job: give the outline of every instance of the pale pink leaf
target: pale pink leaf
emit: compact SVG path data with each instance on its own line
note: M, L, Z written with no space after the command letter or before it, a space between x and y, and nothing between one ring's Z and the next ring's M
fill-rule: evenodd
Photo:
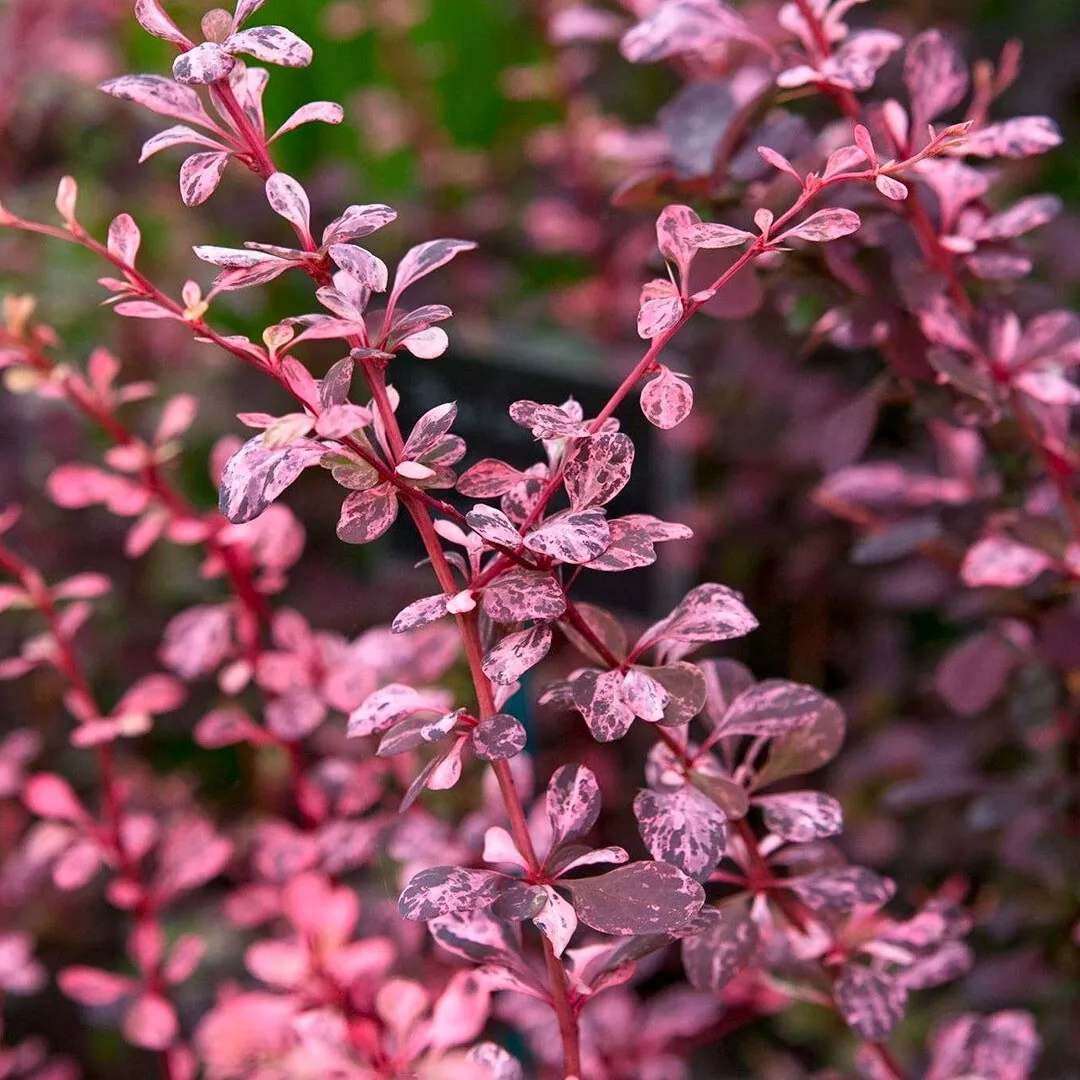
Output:
M398 266L389 303L390 308L394 307L397 299L406 288L452 260L458 254L476 248L475 242L452 239L438 239L412 247L404 256Z
M776 238L776 242L782 242L789 239L798 238L814 242L828 242L856 232L861 226L860 218L855 212L844 208L831 208L818 211L793 228L788 230Z
M337 265L360 284L378 293L386 289L388 278L388 271L385 263L367 250L351 244L334 243L328 246L328 253Z
M22 799L27 808L40 817L79 823L86 822L87 814L67 780L57 774L49 773L40 773L30 778L23 789Z
M908 197L909 191L906 185L892 177L884 174L879 174L875 179L875 186L881 194L893 201L903 201Z
M754 239L754 233L717 223L700 223L691 229L688 234L690 240L695 248L720 249L734 247Z
M419 331L402 339L401 344L413 355L420 359L434 359L442 355L449 346L449 338L445 330L439 327L430 327L424 330Z
M1030 584L1043 572L1053 565L1051 558L1045 553L1026 544L1001 536L992 536L979 541L968 550L961 567L961 576L965 584L974 587L985 586L1007 588L1017 588Z
M166 13L158 0L136 0L134 7L135 17L144 30L152 35L182 48L190 46L191 42L179 29L173 21Z
M171 1045L177 1036L179 1028L178 1019L172 1005L163 997L154 993L144 993L137 998L125 1015L122 1026L124 1035L133 1045L150 1050L163 1050Z
M1054 121L1044 116L1021 116L983 127L969 134L961 145L960 153L981 158L1003 157L1017 159L1043 153L1060 145L1063 137Z
M640 337L645 340L652 340L669 330L679 322L683 314L683 301L669 282L661 282L652 286L647 285L643 288L637 320L637 330Z
M656 223L656 232L659 251L663 257L677 267L679 281L684 291L688 285L690 269L697 245L693 241L695 227L700 225L700 218L690 207L681 205L672 205L665 208L660 214Z
M457 407L455 402L449 402L430 409L417 420L405 443L402 455L404 459L417 459L435 447L450 429L457 416Z
M663 640L689 644L713 642L743 636L757 627L758 621L746 607L740 595L726 586L707 583L692 589L669 616L647 631L639 643L639 649Z
M61 970L57 975L57 984L64 995L82 1005L95 1008L107 1007L134 993L140 987L137 981L129 977L117 975L100 969L83 966L73 966Z
M340 124L344 117L344 111L340 105L327 101L308 102L295 111L274 133L268 141L272 142L282 135L308 123L319 122L335 125Z
M114 218L109 227L107 245L109 253L119 258L125 265L133 266L140 245L141 235L137 225L129 214L123 213Z
M198 605L176 614L167 624L159 654L162 663L184 679L194 679L217 669L230 653L233 646L232 628L233 614L228 604Z
M561 956L570 942L577 927L577 918L573 906L560 896L551 885L542 886L547 898L547 902L540 912L533 917L532 921L541 930L551 943L554 952L557 957Z
M731 8L713 0L669 0L658 5L635 26L624 34L620 43L621 54L632 63L651 63L684 53L700 53L723 41L740 40L760 44L759 40L743 17Z
M334 243L342 243L367 236L395 220L397 216L396 211L384 204L370 204L366 205L351 205L337 218L325 228L322 238L323 247Z
M198 132L192 128L185 125L176 125L164 130L146 141L143 145L140 154L139 162L142 163L158 152L180 145L194 145L217 151L226 151L227 149L221 142Z

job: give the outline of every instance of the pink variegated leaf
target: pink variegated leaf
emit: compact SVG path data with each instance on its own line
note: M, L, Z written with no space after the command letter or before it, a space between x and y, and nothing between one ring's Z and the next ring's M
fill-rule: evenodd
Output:
M686 925L700 910L704 901L704 891L701 885L675 867L663 862L637 862L596 877L561 882L570 894L579 921L600 932L622 936L670 932Z
M616 846L594 849L588 848L580 844L571 844L561 848L548 861L548 870L554 876L563 876L571 872L588 866L603 865L620 865L630 861L628 852L623 848Z
M431 304L422 306L396 317L382 347L391 352L411 338L425 333L431 329L439 329L432 324L452 318L452 310L445 305ZM414 346L410 344L409 349L413 352Z
M723 41L739 40L769 48L753 31L745 19L730 7L712 0L669 0L654 7L652 11L621 38L620 47L623 56L632 63L651 63L684 53L700 53Z
M386 264L367 250L351 244L333 243L327 249L330 256L337 265L360 284L376 292L382 292L387 288L388 272Z
M788 777L808 773L826 764L836 756L842 744L846 728L845 714L835 702L825 699L810 722L776 738L771 747L769 757L764 767L759 771L756 783L759 787Z
M636 716L648 722L658 722L663 719L665 709L671 697L665 688L642 669L633 666L623 677L622 700L633 711Z
M924 131L927 124L961 103L967 91L969 83L968 69L958 48L939 31L930 29L912 38L905 51L903 76L911 104L913 130Z
M459 971L453 975L447 987L435 1003L426 1036L429 1047L438 1053L450 1048L472 1043L481 1033L488 1019L490 1008L490 993L476 971Z
M271 143L284 134L310 122L319 122L335 125L340 124L344 117L344 112L341 106L335 103L327 101L308 102L295 111L273 134L267 142Z
M1012 382L1015 387L1030 398L1048 405L1074 406L1080 403L1080 388L1062 374L1049 370L1031 370L1020 373Z
M402 292L417 281L449 262L459 253L472 250L476 247L475 242L452 239L438 239L412 247L404 256L398 266L388 307L393 309Z
M909 191L906 185L890 176L880 173L875 179L875 186L881 194L893 201L903 201L908 197Z
M997 241L1015 238L1042 226L1053 220L1062 210L1062 200L1054 195L1036 195L1021 200L1006 210L987 219L979 228L975 235L977 240Z
M840 1014L852 1029L862 1038L870 1042L879 1042L887 1039L892 1030L904 1017L907 998L906 988L898 981L856 963L845 965L839 978L833 983L832 996Z
M1023 116L984 126L969 134L960 146L959 153L986 159L997 157L1018 159L1043 153L1060 145L1063 137L1054 121L1044 116Z
M505 713L498 713L482 721L473 729L471 737L473 750L479 759L489 761L507 760L515 757L523 751L527 742L526 728L514 717Z
M472 465L458 477L458 489L462 494L474 499L492 499L505 494L516 484L521 482L523 474L505 461L500 461L496 458L485 458Z
M223 706L208 713L197 723L193 735L195 742L200 746L207 749L214 749L246 742L257 744L264 735L246 712L238 707L232 706Z
M141 27L152 35L182 48L190 47L191 43L166 13L158 0L136 0L134 7L134 14Z
M537 624L531 628L505 636L484 656L482 670L493 683L506 686L516 682L519 677L542 660L550 648L553 633L547 624Z
M325 451L317 442L305 441L279 450L270 450L264 444L261 436L256 436L245 443L227 462L222 473L219 496L219 510L233 525L249 521L259 516L307 468L318 463Z
M724 854L727 840L727 817L713 802L689 785L684 785L674 791L664 792L642 789L634 799L633 809L643 841L655 859L674 865L692 878L702 882L707 880Z
M448 699L444 694L423 694L411 687L396 683L392 683L371 693L349 716L347 732L348 737L362 737L381 733L420 711L435 715L444 714Z
M829 699L812 687L782 679L773 679L763 681L747 689L733 701L717 729L723 734L776 737L813 724L830 704Z
M529 400L521 400L513 403L509 409L510 417L520 426L528 428L536 439L578 438L589 436L588 426L578 417L573 417L562 407L539 403Z
M496 508L482 504L478 504L466 514L466 522L470 528L489 543L516 550L522 541L519 532L506 515Z
M310 201L303 187L293 178L284 173L276 172L268 178L265 185L266 196L272 210L290 223L304 237L310 237Z
M683 302L676 287L669 281L657 279L644 285L642 289L637 320L637 329L639 336L645 340L652 340L674 327L683 316Z
M196 92L169 79L154 75L129 75L109 80L101 85L100 89L114 97L140 104L154 112L213 130L217 130Z
M968 550L961 567L961 579L970 587L983 587L1017 588L1030 584L1042 573L1053 565L1052 559L1045 553L1035 548L1003 536L991 536L979 541Z
M424 712L415 714L393 726L381 739L377 751L379 757L389 757L418 748L426 743L439 742L454 729L464 710L457 710L432 719Z
M650 565L656 561L656 551L651 537L647 529L638 527L628 523L626 519L616 519L609 522L611 542L602 554L586 564L591 569L609 572L618 572Z
M406 459L417 459L436 446L452 426L457 415L456 402L449 402L435 407L422 415L416 422L405 443L402 456Z
M633 441L621 432L604 432L578 444L566 465L563 480L572 509L581 510L604 505L616 496L629 481L634 458Z
M842 809L838 801L823 793L814 791L797 791L775 795L758 797L753 801L762 809L766 828L787 841L803 843L836 835L842 831L843 825Z
M494 622L509 623L521 622L532 619L549 621L559 618L566 609L566 600L563 590L559 584L549 573L521 568L515 568L500 575L484 590L483 609Z
M560 896L551 885L543 885L547 901L539 913L531 917L534 923L550 941L556 956L561 957L577 929L577 918L573 906Z
M274 698L264 709L268 728L281 739L294 742L307 737L322 723L327 713L326 705L321 699L310 691L302 688L293 688Z
M582 510L569 510L553 515L524 537L523 544L529 550L573 564L585 563L601 555L610 542L610 532L603 511L596 508Z
M623 699L623 675L617 671L598 672L591 670L580 674L572 683L572 696L574 705L582 714L594 738L601 742L609 742L623 737L633 724L635 714Z
M337 218L329 224L323 232L322 243L324 247L332 244L343 243L365 237L395 220L397 216L396 211L384 204L370 204L366 205L351 205Z
M718 249L735 247L755 238L753 233L722 224L716 223L699 223L688 232L689 239L695 248Z
M226 151L208 151L189 155L181 165L179 177L180 192L184 204L190 207L199 205L209 198L219 185L230 156Z
M751 917L745 899L736 899L715 907L703 907L695 922L704 925L700 932L683 938L681 949L683 966L691 986L700 991L719 991L748 966L758 951L761 942L758 927Z
M390 483L382 483L366 490L351 492L344 501L336 530L338 537L346 543L362 544L371 542L385 533L395 521L399 510L399 504L395 488Z
M584 42L599 42L618 38L626 26L625 21L616 14L583 4L577 4L556 10L548 22L548 34L551 44L560 46Z
M789 159L775 150L767 146L757 146L757 153L769 164L780 171L789 175L801 184L803 179L796 170Z
M664 365L660 363L658 375L646 383L641 392L640 403L643 414L652 424L661 429L666 430L673 428L684 421L691 414L693 403L693 390L689 383L673 373Z
M842 869L830 870L790 879L787 885L812 911L837 913L848 912L861 904L879 908L895 894L895 883L868 869L861 867L847 867Z
M599 818L601 807L601 797L598 783L592 771L583 765L565 765L556 770L548 782L545 805L552 832L552 849L586 834L594 827Z
M179 315L159 303L152 301L125 301L114 306L113 310L116 314L126 317L159 320L180 319Z
M823 180L829 180L838 175L865 168L867 163L864 151L858 145L848 145L840 147L832 152L827 159L825 168L822 174Z
M681 205L672 205L665 208L660 214L656 223L656 232L659 251L664 258L675 265L678 271L678 279L684 293L688 287L690 268L698 245L694 243L695 228L700 225L700 218L690 207Z
M708 696L706 682L703 674L697 666L685 661L678 661L654 667L639 666L635 669L660 685L667 695L663 715L658 722L664 726L680 726L692 720L704 707Z
M313 52L311 47L291 31L281 26L269 25L247 29L231 35L224 46L230 53L251 55L264 62L289 67L304 67L311 63Z
M443 617L447 614L447 597L441 593L436 595L423 598L410 604L396 615L391 625L392 632L401 633L420 628Z
M114 218L109 227L107 245L109 253L121 259L125 265L133 266L141 241L140 230L131 216L125 213Z
M73 966L61 970L57 975L57 984L64 995L82 1005L94 1008L107 1007L136 992L140 984L134 979L95 968L83 966Z
M508 881L504 876L494 871L447 866L437 866L418 872L411 880L399 898L398 909L403 918L415 921L424 921L453 913L471 911L487 907L497 899Z
M1001 1011L984 1018L970 1013L944 1023L932 1038L932 1062L924 1080L954 1080L967 1076L997 1080L1029 1080L1041 1048L1041 1042L1033 1015L1018 1011Z
M828 242L856 232L861 227L861 220L855 212L844 208L831 208L815 212L798 225L775 238L774 243L780 243L794 238L798 238L814 242Z
M168 1000L156 993L144 993L138 996L127 1012L122 1023L122 1028L125 1038L134 1045L149 1050L164 1050L173 1043L179 1033L179 1023L175 1010Z
M227 151L227 147L217 140L209 137L185 125L175 125L153 136L143 144L138 163L142 163L158 152L175 146L192 144L216 151Z
M725 586L708 583L691 590L669 616L646 631L638 645L639 650L663 640L692 644L712 642L743 636L757 627L757 620L744 605L740 595Z
M193 679L217 669L231 652L233 645L232 628L234 615L227 604L193 606L179 613L170 620L166 627L159 656L165 666L185 679Z
M222 79L226 78L236 65L236 59L220 45L214 42L204 42L177 56L173 61L172 70L174 79L179 83L187 85L208 85Z

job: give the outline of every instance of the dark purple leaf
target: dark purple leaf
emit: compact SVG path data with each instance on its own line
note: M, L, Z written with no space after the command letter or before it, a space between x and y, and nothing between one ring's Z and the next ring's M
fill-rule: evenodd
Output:
M560 882L571 894L575 911L580 921L598 931L619 936L649 934L676 930L690 921L699 911L704 901L704 891L701 885L673 866L660 862L639 862L618 868L596 877Z
M418 921L428 920L451 913L469 911L489 906L499 895L508 880L504 876L493 871L447 866L438 866L421 871L413 876L398 900L398 909L403 918Z
M580 443L567 463L564 473L564 484L573 510L584 510L606 504L621 491L629 480L634 458L634 447L630 438L622 433L602 433Z
M1020 658L1019 652L995 631L985 631L966 638L947 652L938 665L935 675L935 686L939 695L952 710L962 716L975 716L987 709L1001 696Z
M707 698L707 688L703 674L696 665L682 661L656 667L641 667L640 669L661 685L669 696L660 723L665 726L679 726L690 721L704 708Z
M684 938L682 942L682 962L688 981L696 990L718 992L751 962L758 949L760 939L757 924L750 918L746 903L742 900L735 900L714 908L705 906L699 914L698 921L705 923L705 929L700 933Z
M690 786L685 785L672 792L661 792L644 789L638 792L633 804L633 808L642 838L655 859L672 864L698 881L706 881L719 862L725 850L727 838L727 818L714 803Z
M305 441L279 450L267 450L260 435L249 440L229 458L222 472L219 495L219 507L221 514L234 524L244 523L258 517L307 468L317 463L325 451L319 444Z

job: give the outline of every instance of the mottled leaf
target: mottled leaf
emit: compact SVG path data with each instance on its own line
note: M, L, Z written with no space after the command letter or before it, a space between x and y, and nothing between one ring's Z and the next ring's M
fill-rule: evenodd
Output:
M559 618L566 609L566 600L562 588L550 573L518 568L499 575L484 591L482 603L484 610L493 621L507 623L518 622L533 619L549 621Z
M524 725L514 717L505 713L498 713L477 724L471 735L473 750L478 758L489 761L507 760L516 756L524 750L527 742L527 734Z
M569 510L553 515L523 538L523 545L530 550L573 564L585 563L599 556L610 542L610 533L603 510L595 508L584 510Z
M649 934L675 930L685 925L698 913L704 901L704 891L701 885L675 867L663 862L638 862L621 867L596 877L560 882L570 893L578 919L599 932L622 936Z
M352 491L343 503L336 531L339 539L347 543L363 544L375 540L389 529L397 517L399 506L396 491L388 482L362 491Z
M826 794L814 791L797 791L774 795L757 797L754 801L763 811L765 825L769 830L786 840L803 843L832 836L841 832L843 827L842 809L838 801Z
M233 525L253 520L308 468L319 461L325 451L318 443L304 442L282 449L268 450L260 435L244 443L242 447L228 459L222 473L219 495L219 510Z
M851 963L845 965L840 976L833 985L832 994L838 1010L850 1027L862 1038L871 1042L880 1042L887 1038L895 1025L903 1019L906 1005L907 991L902 985L862 965Z
M696 990L718 992L751 962L759 947L760 938L757 925L750 916L745 901L736 900L714 908L704 906L697 919L705 924L703 931L683 939L681 948L683 965L688 981Z
M634 445L626 434L616 432L599 434L580 443L567 463L564 472L564 484L573 510L583 510L604 505L616 496L629 481L634 458Z
M623 677L619 671L599 672L590 669L573 680L571 691L574 704L582 714L594 738L601 742L608 742L622 738L633 724L634 713L622 698Z
M642 789L635 798L633 808L642 838L654 858L671 864L698 881L706 882L724 854L727 838L727 818L714 803L690 786L685 785L675 791L663 792Z
M537 624L531 628L505 636L484 656L482 670L492 682L502 685L510 685L545 656L550 648L552 637L551 627L546 624Z
M508 879L493 871L447 866L437 866L421 871L413 876L398 900L398 909L403 918L419 921L427 920L451 913L469 911L488 906L498 897Z

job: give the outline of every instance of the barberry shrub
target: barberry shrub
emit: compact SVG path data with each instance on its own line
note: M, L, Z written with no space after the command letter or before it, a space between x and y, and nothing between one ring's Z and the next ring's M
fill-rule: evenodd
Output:
M591 576L640 570L693 537L688 525L618 508L636 459L619 417L637 408L655 428L710 431L708 399L671 357L673 339L749 280L780 312L817 311L806 338L845 350L873 350L884 365L817 434L844 446L820 454L812 504L853 524L856 563L902 571L971 626L924 675L956 718L986 715L1023 679L1051 698L1049 722L1029 725L1026 744L1075 756L1076 656L1061 643L1077 625L1080 523L1073 430L1080 319L1021 286L1033 265L1025 238L1060 210L1049 195L997 206L998 161L1038 156L1061 141L1050 119L989 115L1018 72L1018 49L971 71L946 36L847 26L851 1L803 0L741 12L716 0L662 0L613 8L537 4L569 107L565 133L580 207L594 205L615 148L625 165L615 204L660 207L646 258L606 243L597 290L609 317L622 311L617 275L640 272L627 322L648 345L593 416L576 401L506 401L517 447L510 462L456 433L457 402L407 416L398 390L425 364L451 363L448 306L428 299L478 251L472 239L422 239L389 268L375 251L398 214L380 202L314 213L306 182L275 167L276 142L306 123L341 124L341 106L317 100L267 124L265 64L297 69L313 61L309 45L283 25L251 25L264 0L206 11L198 33L181 28L159 0L135 0L134 18L177 53L170 74L120 75L101 88L170 122L144 142L141 159L183 145L179 196L192 209L249 171L266 202L260 241L193 247L217 276L170 291L138 267L140 226L121 212L101 239L82 223L75 178L60 180L53 224L0 208L0 225L84 248L103 263L106 302L120 319L162 321L264 380L271 411L240 411L208 456L217 509L187 493L202 459L183 447L203 401L186 391L146 407L158 390L105 347L76 363L26 295L6 298L0 363L8 392L81 417L104 447L99 460L61 462L43 481L47 498L69 512L98 507L132 522L120 541L130 561L167 547L195 551L201 599L170 616L152 656L95 670L86 643L112 644L108 575L36 564L32 504L0 512L0 610L27 632L0 677L47 677L71 720L65 749L27 713L0 742L0 989L34 996L52 981L84 1021L115 1028L167 1080L516 1080L655 1080L721 1075L725 1044L742 1026L810 1002L848 1032L837 1061L804 1062L772 1023L777 1048L748 1057L761 1077L856 1075L864 1080L1022 1080L1033 1072L1041 1043L1032 1016L1009 1005L979 1016L965 1004L890 1045L911 1001L980 967L966 936L980 916L956 876L897 895L895 881L844 854L844 806L811 776L841 753L847 725L844 708L815 685L754 673L724 651L759 628L744 596L725 583L695 583L660 619L642 627L580 597ZM339 542L366 546L392 530L414 530L426 554L393 621L349 639L280 599L302 566L306 533L288 498L303 476L319 507L333 502ZM685 83L650 134L583 122L573 58L614 43L629 64L668 62ZM215 801L189 769L168 774L146 749L158 718L182 710L200 761L255 759L257 783ZM247 291L288 275L314 289L312 301L250 338L226 328ZM61 911L92 910L118 932L122 957L94 945L95 929L35 955L42 898ZM66 1080L79 1068L31 1036L0 1049L0 1076ZM890 391L910 407L919 429L903 455L862 460ZM529 231L592 243L571 207L549 197L529 212ZM1056 804L1031 834L1069 820L1056 770L1021 777L1035 803ZM952 757L947 796L987 792L970 756ZM551 748L529 698L544 724L573 720L577 738ZM889 64L897 67L904 100L874 94ZM1064 940L1069 915L1053 909L1044 918ZM127 622L149 616L136 591ZM665 269L642 285L646 262Z

